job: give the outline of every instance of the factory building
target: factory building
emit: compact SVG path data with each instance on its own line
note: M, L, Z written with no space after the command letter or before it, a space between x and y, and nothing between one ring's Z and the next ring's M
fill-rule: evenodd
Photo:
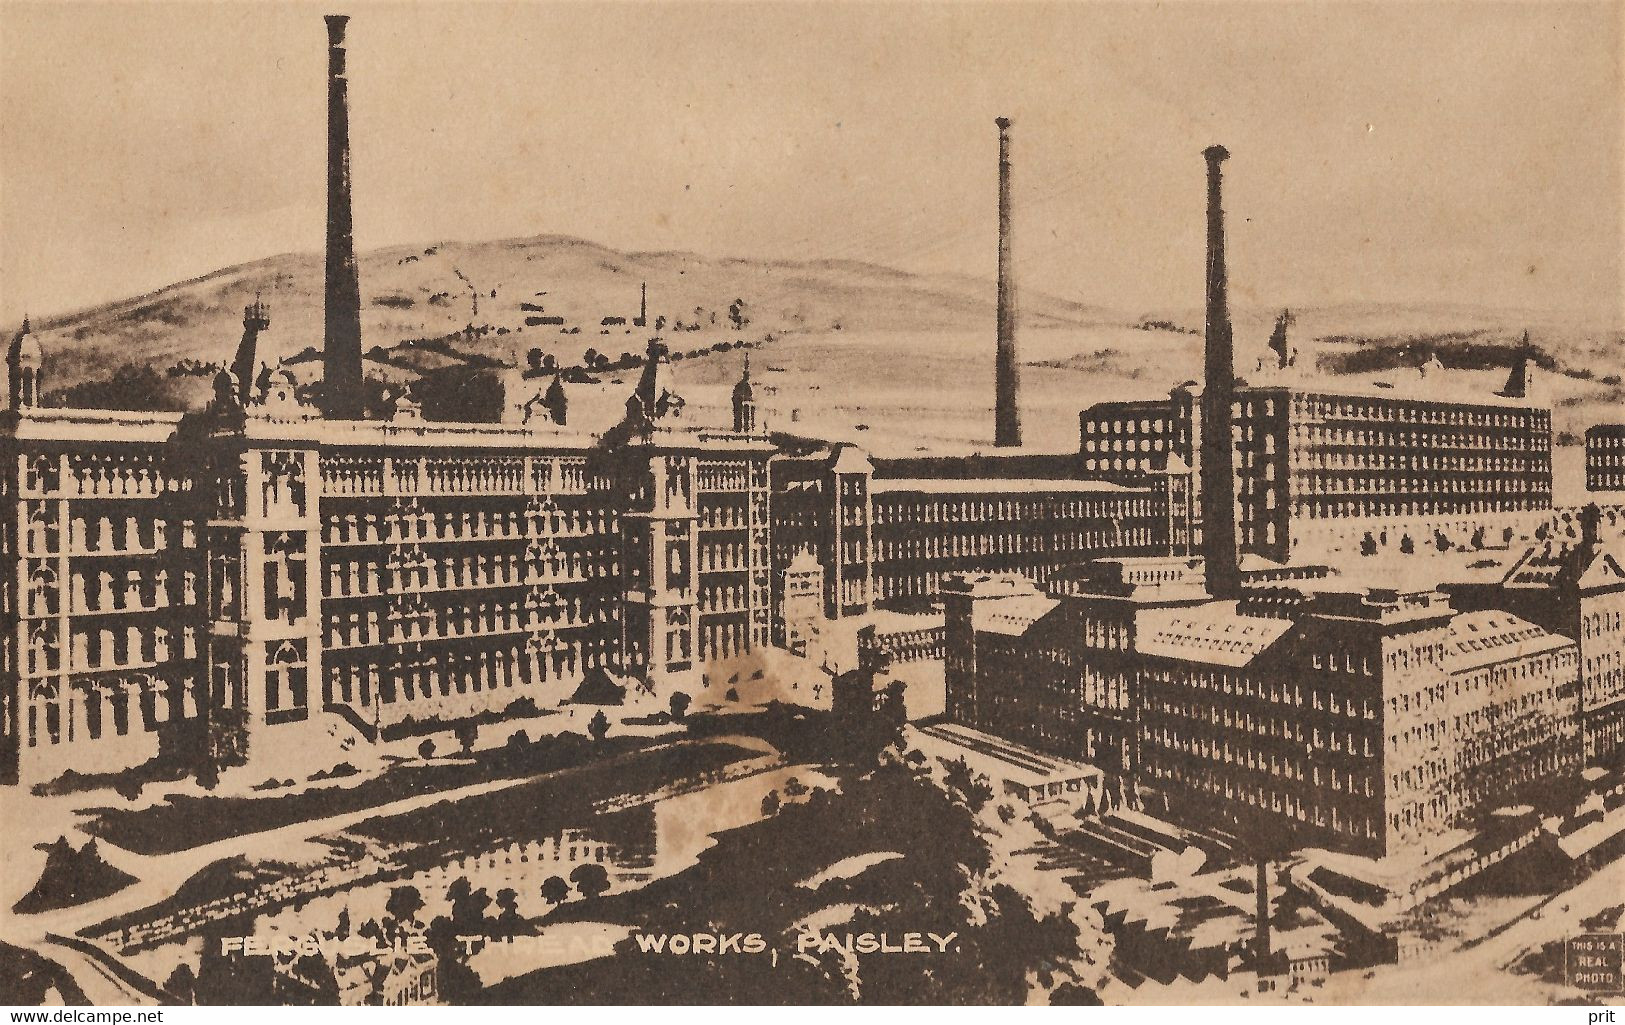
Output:
M454 719L529 698L541 705L566 700L590 670L605 669L662 693L696 686L700 664L770 643L769 444L765 435L708 429L685 422L663 347L655 342L622 424L603 438L574 431L543 415L501 424L428 424L407 401L389 421L333 420L295 398L291 381L275 377L241 406L236 381L220 381L215 402L199 416L50 409L29 404L27 389L0 422L6 609L0 706L7 775L33 782L66 772L113 772L165 754L204 753L229 766L279 729L336 715L366 734L408 717ZM8 377L38 382L33 337L22 334L11 346Z
M1174 389L1167 402L1098 405L1080 417L1083 467L1131 487L1180 472L1197 495L1201 533L1192 547L1151 557L1104 558L1053 573L1044 587L1012 574L963 574L944 585L946 710L951 721L1102 769L1131 803L1231 835L1253 853L1268 858L1305 844L1414 864L1459 843L1458 830L1501 806L1539 798L1544 786L1613 751L1616 711L1618 562L1601 551L1594 508L1578 541L1528 556L1494 589L1450 595L1435 586L1370 589L1341 584L1333 572L1286 574L1279 565L1358 549L1367 532L1473 531L1550 507L1550 413L1526 403L1527 374L1516 370L1503 394L1468 403L1280 385L1233 386L1218 168L1226 153L1207 150L1209 211L1205 382ZM1500 600L1514 585L1527 588L1527 607Z
M1053 573L1103 553L1151 555L1166 552L1170 544L1168 489L1152 481L1138 488L1091 480L1013 476L953 476L960 460L875 461L854 446L840 445L805 455L780 457L773 462L773 531L776 565L784 567L803 550L814 554L823 570L828 618L861 615L876 606L916 606L935 597L948 576L964 571L1015 572L1046 582ZM897 471L931 472L935 476L888 476Z
M1471 401L1447 401L1404 388L1334 389L1298 382L1238 386L1231 425L1237 484L1238 541L1241 552L1281 562L1348 557L1446 543L1454 547L1525 536L1552 508L1551 410L1518 399L1486 394ZM1169 399L1096 404L1080 414L1080 446L1084 474L1124 483L1145 483L1153 474L1200 461L1199 387L1177 387ZM1191 479L1200 492L1199 466Z
M1625 492L1625 424L1597 424L1587 429L1584 439L1586 490L1593 492Z
M824 621L944 602L948 714L957 721L1091 764L1162 799L1300 827L1361 850L1388 850L1433 835L1486 800L1620 745L1619 564L1586 544L1529 558L1505 590L1557 586L1578 599L1514 608L1426 591L1354 592L1278 565L1374 542L1425 544L1424 529L1471 531L1550 506L1550 415L1516 394L1469 403L1234 381L1226 289L1219 146L1208 150L1207 354L1204 385L1181 384L1166 401L1101 405L1083 413L1080 453L875 459L856 447L774 437L759 416L748 364L733 391L731 429L694 422L664 344L653 339L617 424L598 434L573 426L565 386L513 378L500 423L430 423L405 395L387 420L361 418L358 288L352 240L344 18L329 18L327 302L320 401L307 405L285 372L253 371L272 312L257 301L245 310L243 342L205 411L182 415L43 407L43 352L27 322L6 349L0 451L0 779L33 783L72 772L115 773L159 758L192 767L236 765L343 725L366 738L408 718L450 720L530 702L552 706L604 675L656 700L697 686L706 665L775 643L805 651ZM995 448L1019 444L1014 275L1009 262L1008 123L1001 123L1001 263Z
M1611 548L1605 538L1602 509L1593 504L1580 509L1575 533L1556 533L1531 545L1497 582L1446 585L1455 603L1465 608L1503 608L1575 641L1579 668L1579 709L1582 756L1587 765L1609 764L1625 749L1625 561L1617 544Z
M941 460L913 478L883 469L850 445L785 453L760 420L748 364L733 392L732 430L693 421L664 343L654 339L617 424L596 434L573 426L566 386L509 377L500 423L431 423L404 393L387 419L363 418L358 276L353 241L345 16L329 16L328 27L328 168L323 377L314 403L302 399L290 374L262 367L257 346L273 312L258 300L244 310L244 336L207 409L189 415L50 408L41 405L43 352L27 322L8 345L0 424L0 609L0 779L30 784L73 773L117 773L156 760L190 769L227 767L347 729L369 739L404 719L449 721L529 702L546 708L605 676L654 699L699 687L704 665L778 643L804 650L820 619L863 616L884 603L927 601L949 574L973 569L1018 570L1041 579L1092 554L1163 552L1174 526L1165 487L1076 480L1071 463L1016 454L991 477L979 456ZM999 443L1019 440L1013 333L1014 285L1007 258L999 327ZM1009 244L1007 194L1000 252Z
M947 710L955 722L1017 740L1046 754L1086 762L1114 775L1142 806L1248 838L1278 837L1283 849L1308 843L1379 858L1428 848L1476 812L1510 802L1580 764L1578 658L1575 642L1505 611L1459 613L1437 591L1320 592L1259 588L1231 602L1210 599L1200 560L1106 560L1048 595L1009 577L967 575L947 587Z

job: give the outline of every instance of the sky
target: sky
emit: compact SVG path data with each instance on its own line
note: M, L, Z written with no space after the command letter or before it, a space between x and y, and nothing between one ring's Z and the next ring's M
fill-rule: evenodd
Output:
M321 249L324 219L326 48L322 12L348 11L357 246L567 233L619 248L767 258L867 260L911 270L995 274L997 115L1013 117L1015 249L1022 287L1122 310L1153 312L1201 303L1205 146L1224 143L1233 300L1239 304L1440 303L1561 311L1621 322L1622 159L1621 3L1573 3L759 4L617 3L34 4L0 0L0 322L61 313L268 255Z

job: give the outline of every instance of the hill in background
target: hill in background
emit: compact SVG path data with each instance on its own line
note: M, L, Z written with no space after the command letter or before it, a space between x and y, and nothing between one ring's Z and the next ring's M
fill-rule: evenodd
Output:
M476 339L464 347L473 354L512 364L533 346L555 354L566 365L577 362L586 348L642 351L647 333L629 326L638 313L640 284L648 286L650 326L661 316L676 349L685 333L712 336L729 330L728 308L743 298L753 334L805 331L963 328L992 318L993 283L951 276L920 276L853 261L753 261L704 257L682 252L624 253L570 237L543 237L377 250L360 256L363 342L388 351L411 339L444 338L473 327ZM287 254L233 267L138 296L34 324L46 351L50 386L62 389L97 380L113 366L129 363L161 370L186 362L228 364L240 337L242 308L259 297L271 307L272 329L261 338L261 351L273 365L310 347L319 350L322 337L323 265L320 254ZM1111 314L1047 296L1029 295L1027 317L1032 324L1083 325ZM538 321L557 316L581 332L573 336ZM621 317L625 324L603 328L606 318Z
M382 249L360 256L366 372L380 395L403 388L453 394L473 375L546 357L571 373L572 423L595 430L617 417L648 336L657 330L680 360L679 377L698 413L725 422L728 389L739 374L742 344L753 346L764 411L778 430L854 440L885 454L986 446L991 430L994 284L964 276L920 275L853 261L769 261L709 257L683 252L619 252L578 238L544 237ZM291 254L231 267L140 296L37 323L55 401L84 405L196 408L208 399L213 371L231 359L241 333L242 308L259 296L271 307L272 327L259 342L262 360L286 363L304 383L320 378L323 272L320 254ZM1614 325L1527 311L1369 303L1298 308L1292 336L1301 367L1358 384L1406 374L1436 355L1452 373L1439 387L1463 398L1500 387L1509 357L1529 331L1561 444L1571 445L1590 423L1618 419L1625 402L1625 335ZM1030 448L1075 450L1077 410L1106 399L1156 396L1201 373L1201 306L1136 314L1024 292L1021 349L1024 363L1023 411ZM1276 310L1236 308L1237 371L1244 378L1262 357ZM644 282L649 294L649 327L633 327Z

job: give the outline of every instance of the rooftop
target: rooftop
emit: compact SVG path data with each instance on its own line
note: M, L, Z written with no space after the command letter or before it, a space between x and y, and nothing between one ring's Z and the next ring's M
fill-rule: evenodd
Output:
M1059 605L1057 600L1039 595L1022 595L991 602L976 609L975 629L980 632L1019 636Z
M1174 659L1240 668L1249 664L1292 628L1292 620L1283 618L1246 616L1238 613L1236 602L1224 601L1189 607L1148 609L1138 613L1136 649L1143 654Z
M1271 368L1249 375L1238 388L1265 390L1277 389L1295 393L1382 399L1413 402L1421 401L1451 405L1530 409L1549 409L1550 404L1539 397L1508 398L1497 393L1506 379L1507 368L1476 371L1442 369L1426 374L1416 370L1391 372L1380 378L1359 380L1344 376L1332 379L1310 367L1298 366L1285 369Z
M1549 633L1542 628L1511 613L1490 610L1460 614L1452 619L1445 643L1444 665L1449 672L1458 673L1514 658L1530 656L1572 645L1569 639Z
M894 493L945 494L1081 494L1124 493L1139 490L1102 481L1054 479L1013 479L991 478L965 479L948 478L930 479L898 479L876 478L870 488L874 494Z

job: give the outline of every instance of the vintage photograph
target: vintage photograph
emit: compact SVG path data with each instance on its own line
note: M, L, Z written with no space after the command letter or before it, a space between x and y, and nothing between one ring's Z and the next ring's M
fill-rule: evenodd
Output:
M831 2L0 3L0 1004L33 1007L604 1005L1540 1006L1618 1004L1625 986L1625 4L1604 2Z

